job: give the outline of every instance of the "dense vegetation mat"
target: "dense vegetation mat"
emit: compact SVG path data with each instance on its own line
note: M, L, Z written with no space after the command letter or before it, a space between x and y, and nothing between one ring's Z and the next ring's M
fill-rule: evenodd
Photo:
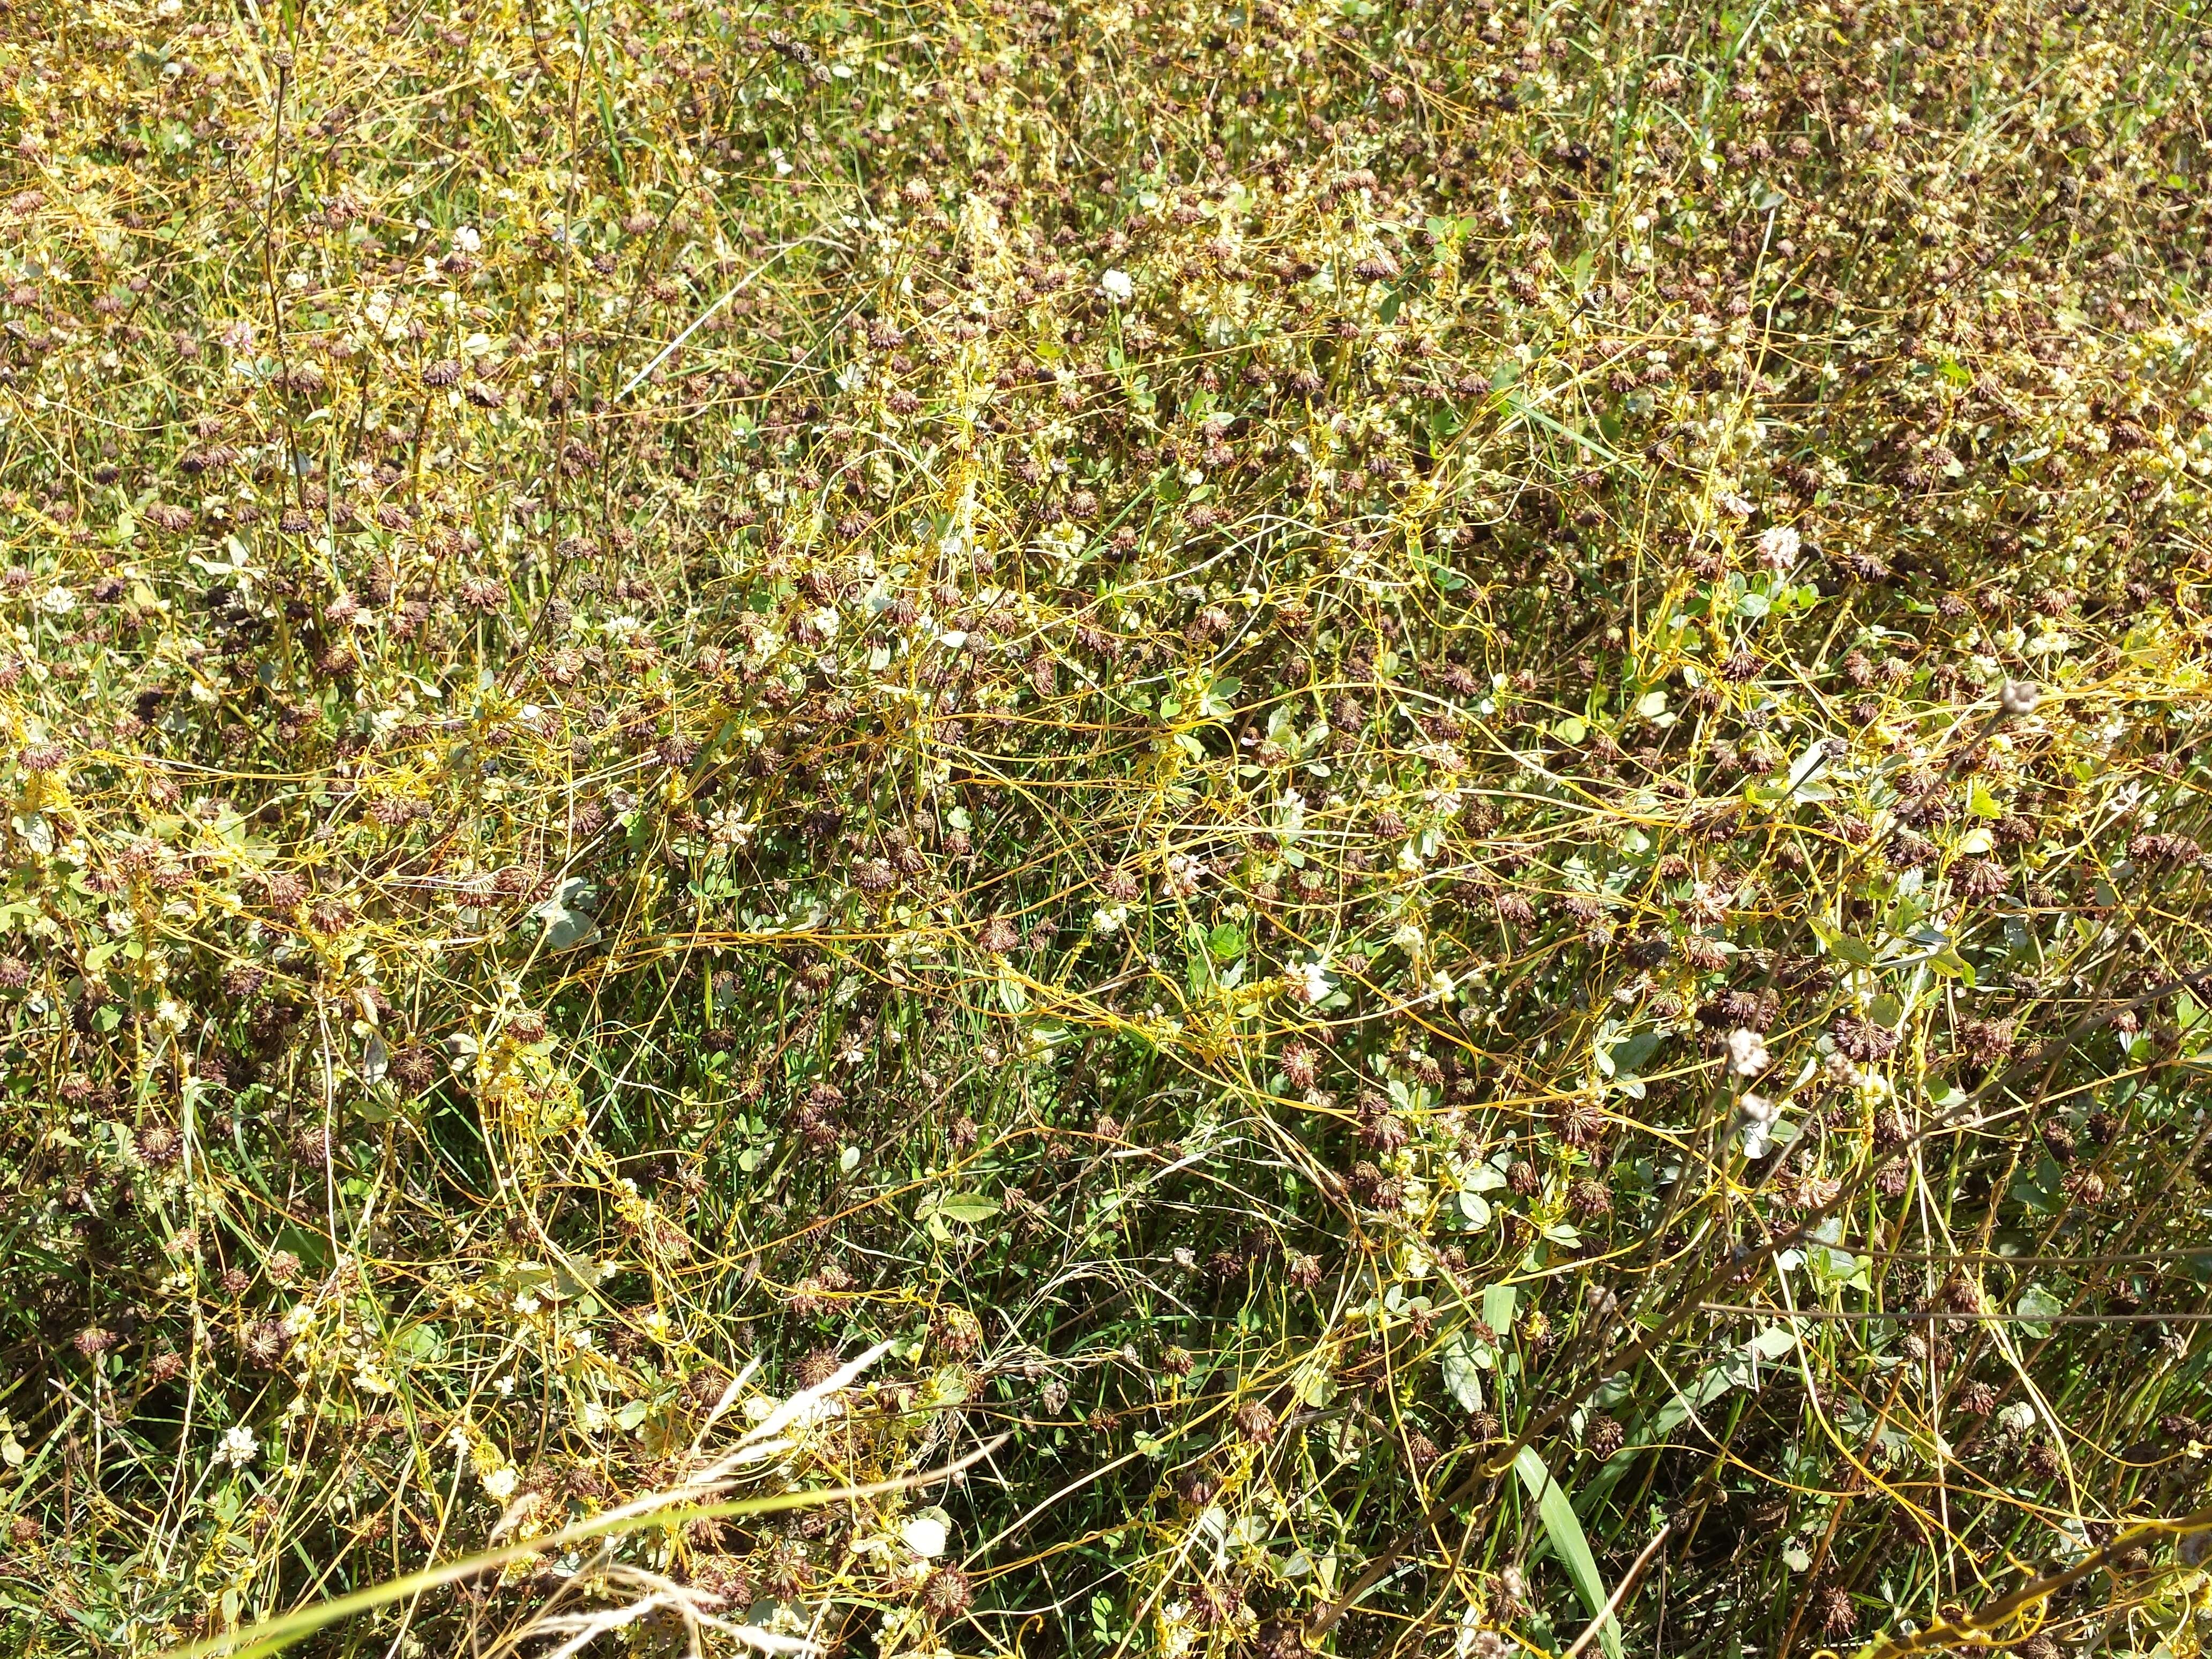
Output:
M2194 1654L2203 1628L2212 943L2206 938L2206 45L2198 5L1282 3L275 6L0 5L0 694L6 1118L0 1120L0 1642L9 1654L155 1653L268 1624L321 1654L820 1650L887 1655L1810 1655L1821 1649Z

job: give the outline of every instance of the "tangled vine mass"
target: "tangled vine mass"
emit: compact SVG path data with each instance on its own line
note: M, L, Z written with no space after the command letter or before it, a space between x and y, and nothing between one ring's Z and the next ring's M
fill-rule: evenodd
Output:
M0 1649L84 1656L288 1642L316 1655L1447 1656L2197 1655L2212 1620L2208 862L2208 41L2198 2L1214 0L197 3L3 0L0 27Z

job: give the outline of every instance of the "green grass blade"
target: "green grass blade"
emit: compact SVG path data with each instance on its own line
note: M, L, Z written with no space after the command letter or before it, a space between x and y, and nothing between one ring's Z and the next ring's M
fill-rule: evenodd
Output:
M1524 1447L1517 1454L1514 1464L1522 1483L1538 1505L1538 1513L1551 1544L1594 1617L1604 1611L1609 1595L1568 1492L1553 1476L1535 1450ZM1622 1659L1623 1650L1619 1620L1607 1613L1599 1635L1607 1659Z

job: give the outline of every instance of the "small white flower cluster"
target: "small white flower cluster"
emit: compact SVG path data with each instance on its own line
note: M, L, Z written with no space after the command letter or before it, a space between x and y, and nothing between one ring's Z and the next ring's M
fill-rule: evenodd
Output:
M1740 1027L1732 1031L1726 1041L1730 1069L1735 1076L1746 1079L1755 1077L1765 1070L1771 1063L1771 1057L1761 1036L1750 1029Z
M224 1432L216 1451L215 1462L235 1469L241 1469L251 1464L258 1455L260 1449L258 1437L250 1427L241 1425L232 1426Z
M1328 964L1325 957L1304 963L1294 969L1293 993L1308 1006L1319 1006L1334 992L1335 985L1328 976Z
M1781 1114L1778 1103L1761 1095L1747 1091L1737 1103L1738 1126L1743 1152L1747 1158L1757 1159L1764 1157L1771 1144L1773 1131Z

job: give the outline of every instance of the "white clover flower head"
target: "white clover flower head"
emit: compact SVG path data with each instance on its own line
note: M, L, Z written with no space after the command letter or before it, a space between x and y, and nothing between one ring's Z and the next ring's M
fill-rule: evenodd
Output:
M480 233L472 227L464 225L453 233L453 243L455 249L464 254L473 255L480 251L483 244Z
M1747 1028L1739 1027L1731 1032L1727 1040L1729 1070L1735 1076L1747 1079L1757 1076L1769 1067L1771 1058L1761 1035Z
M1738 1103L1739 1131L1741 1146L1746 1158L1755 1160L1764 1157L1772 1146L1772 1133L1779 1115L1778 1105L1765 1097L1747 1092Z
M1171 854L1167 860L1168 890L1172 897L1190 897L1197 893L1203 880L1210 872L1204 860L1185 854Z
M1306 963L1295 970L1301 981L1294 988L1296 994L1310 1006L1317 1006L1330 995L1334 988L1328 975L1326 958Z
M1759 556L1762 563L1778 573L1786 572L1794 567L1800 554L1802 544L1799 533L1792 526L1775 526L1763 532L1758 539Z
M2000 696L2000 702L2002 712L2008 716L2021 717L2033 714L2039 701L2039 689L2033 682L2008 680L2002 686Z
M1133 296L1133 282L1127 273L1119 269L1109 269L1100 277L1099 289L1108 298L1119 304L1127 304Z
M223 1433L216 1454L216 1462L234 1468L243 1468L252 1462L259 1453L259 1443L253 1431L246 1425L233 1425Z

